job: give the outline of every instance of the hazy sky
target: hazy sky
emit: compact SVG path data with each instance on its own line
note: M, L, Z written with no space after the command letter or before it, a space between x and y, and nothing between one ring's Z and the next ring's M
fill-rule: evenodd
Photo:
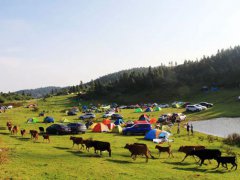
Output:
M168 64L169 61L176 61L181 64L186 58L192 60L216 53L218 49L226 48L240 44L240 1L222 0L83 0L0 0L0 74L1 78L0 91L13 91L21 89L42 87L51 85L58 86L77 85L81 80L85 82L115 71L137 67L157 66L163 63Z

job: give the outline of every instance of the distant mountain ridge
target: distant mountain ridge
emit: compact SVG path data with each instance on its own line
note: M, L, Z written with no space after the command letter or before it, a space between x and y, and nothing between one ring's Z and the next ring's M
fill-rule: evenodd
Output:
M44 96L53 92L55 93L57 91L61 89L61 87L49 86L48 87L44 87L33 89L26 89L17 91L14 93L23 94L31 94L31 96L35 98L39 98L44 97Z

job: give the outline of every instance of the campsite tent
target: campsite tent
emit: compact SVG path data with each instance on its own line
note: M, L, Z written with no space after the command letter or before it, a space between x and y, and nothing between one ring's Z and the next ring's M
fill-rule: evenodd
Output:
M99 124L95 125L92 131L95 132L108 132L109 130L108 126L106 126L106 125L102 123L97 123Z
M71 121L67 120L69 119L63 118L58 121L61 123L69 123Z
M43 122L46 123L54 123L54 119L52 117L46 116L48 117L45 117Z
M151 130L146 134L144 138L148 140L152 140L159 137L159 135L162 131L157 129L153 129Z
M107 119L105 119L101 122L106 125L107 125L111 123L111 120Z
M149 124L149 122L145 120L146 121L141 121L143 120L139 121L141 120L136 121L138 120L134 121L134 124Z
M135 113L143 112L144 111L140 108L136 108L138 109L135 109Z
M37 123L38 121L38 119L33 117L34 118L29 118L27 121L27 123Z
M117 119L114 123L115 125L119 125L124 124L124 121L121 119Z
M160 111L163 110L159 107L156 107L155 106L154 111Z
M111 130L114 128L115 124L113 123L109 123L111 124L107 124L107 125L110 131Z
M147 114L143 114L139 117L139 121L149 121L149 116L145 115Z
M112 129L113 134L114 133L120 133L118 134L122 133L122 127L119 125L118 125L116 126Z
M164 138L166 139L172 134L166 131L162 131L159 135L158 137L160 138Z
M157 119L156 118L152 118L150 121L150 124L153 124L157 122Z
M90 125L89 129L93 129L97 124L98 123L94 123Z
M99 108L103 111L105 111L111 108L109 104L108 106L102 106Z
M152 112L154 110L150 107L149 107L145 109L145 112Z

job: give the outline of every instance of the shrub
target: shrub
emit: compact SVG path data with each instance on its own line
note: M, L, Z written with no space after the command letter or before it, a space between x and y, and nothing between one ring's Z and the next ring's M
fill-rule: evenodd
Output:
M234 133L229 135L228 134L227 138L226 138L222 141L226 144L232 145L236 145L240 146L240 134Z
M208 134L207 139L209 143L213 143L214 141L214 137L210 135L209 136Z

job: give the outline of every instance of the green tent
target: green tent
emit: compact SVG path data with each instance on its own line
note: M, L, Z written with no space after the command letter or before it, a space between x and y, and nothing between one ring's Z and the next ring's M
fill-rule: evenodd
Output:
M67 120L69 119L63 118L58 122L63 123L69 123L71 121Z
M136 110L135 108L135 112L143 112L141 108L137 108Z
M34 118L29 118L27 121L27 123L35 123L39 122L38 119L33 117Z
M163 110L159 107L156 107L155 106L154 111L160 111Z
M117 133L121 134L122 132L122 127L119 125L115 126L114 127L112 130L113 133Z

